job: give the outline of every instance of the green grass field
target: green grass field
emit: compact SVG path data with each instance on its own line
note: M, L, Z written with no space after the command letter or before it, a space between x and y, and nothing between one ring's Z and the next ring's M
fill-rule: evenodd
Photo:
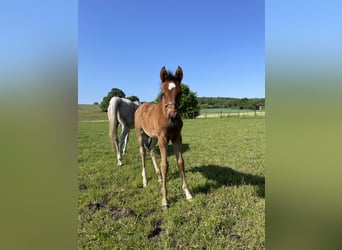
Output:
M102 112L99 105L80 104L78 106L78 120L81 121L85 121L104 120L108 120L107 114L106 112Z
M167 178L169 208L165 211L161 209L161 185L157 180L149 155L147 159L147 176L149 182L147 188L142 188L141 163L135 132L131 130L128 151L124 157L124 167L117 167L115 154L111 150L108 134L108 123L101 113L85 108L79 108L79 203L79 230L79 249L265 249L265 124L264 117L239 117L184 120L183 135L183 154L188 184L194 198L191 203L186 200L183 192L174 155L170 145L169 156L169 170ZM93 119L101 121L95 122L88 122Z

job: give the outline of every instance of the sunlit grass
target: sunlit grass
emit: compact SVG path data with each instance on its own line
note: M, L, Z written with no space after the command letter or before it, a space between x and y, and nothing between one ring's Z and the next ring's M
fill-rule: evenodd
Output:
M79 248L98 249L263 249L265 244L265 200L264 196L265 178L264 158L265 144L264 117L234 118L184 120L183 135L183 154L189 187L195 198L191 203L186 200L182 189L175 158L170 147L168 182L168 199L170 207L164 212L161 208L161 187L156 178L150 157L147 157L147 168L148 186L142 189L141 164L135 131L131 130L127 153L124 157L124 167L117 167L114 153L112 152L108 136L108 122L79 122Z

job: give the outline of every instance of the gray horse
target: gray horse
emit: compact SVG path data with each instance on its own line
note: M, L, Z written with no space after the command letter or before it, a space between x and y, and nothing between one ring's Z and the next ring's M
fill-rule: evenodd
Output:
M108 109L109 129L109 134L112 144L112 150L116 149L117 153L118 166L123 166L122 159L122 155L125 154L127 145L129 139L129 135L130 129L134 127L134 114L136 110L139 106L139 102L133 102L127 99L123 98L116 97L112 97L110 101ZM121 125L122 129L121 135L119 141L117 134L117 129L119 124Z

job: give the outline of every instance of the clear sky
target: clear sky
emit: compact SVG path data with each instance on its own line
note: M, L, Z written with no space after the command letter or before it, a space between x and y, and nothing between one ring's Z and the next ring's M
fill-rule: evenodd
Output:
M160 90L160 83L159 72L163 65L174 73L178 65L182 67L184 75L182 82L186 84L200 97L235 97L242 98L265 97L265 48L264 1L260 0L215 0L209 1L199 0L147 1L129 0L125 1L115 0L83 0L79 2L78 73L78 104L91 104L95 102L101 102L103 97L113 88L118 88L124 91L126 96L137 95L141 101L153 101Z

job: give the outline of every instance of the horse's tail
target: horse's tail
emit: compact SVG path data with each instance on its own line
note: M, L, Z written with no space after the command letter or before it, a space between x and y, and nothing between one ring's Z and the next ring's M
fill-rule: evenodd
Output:
M110 101L107 114L108 114L109 126L109 136L111 140L113 151L116 147L117 150L118 142L117 132L118 124L118 119L117 114L118 106L120 102L120 99L116 97L113 97Z

